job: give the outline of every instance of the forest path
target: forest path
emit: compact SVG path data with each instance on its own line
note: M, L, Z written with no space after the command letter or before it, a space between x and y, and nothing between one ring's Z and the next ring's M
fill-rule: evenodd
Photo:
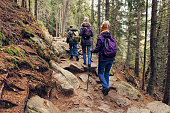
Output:
M116 90L122 80L125 80L121 74L117 72L116 71L115 76L110 76L110 87L112 87L112 88L107 96L103 96L102 92L101 91L102 87L100 83L99 85L99 79L93 71L92 76L90 76L88 90L87 92L87 84L88 70L84 72L82 72L70 70L79 80L80 82L80 86L79 88L75 90L73 95L68 97L64 96L60 93L59 92L56 94L57 100L57 102L55 98L51 99L51 100L62 112L66 112L71 109L75 108L80 109L85 109L83 108L90 109L94 113L127 113L128 108L133 107L131 106L138 108L145 108L145 104L152 100L143 99L145 100L143 101L136 101L132 99L131 99L127 96L120 95ZM68 69L67 66L68 68L70 64L75 64L81 69L82 64L83 66L83 62L82 55L80 55L80 60L78 61L75 60L75 58L72 60L67 59L63 59L59 65L63 68ZM97 66L97 59L96 55L93 55L93 57L92 68L98 67ZM78 112L76 113L80 113L82 112ZM85 113L87 112L83 112L81 113ZM84 67L87 68L87 66ZM121 78L123 79L119 79L119 78Z

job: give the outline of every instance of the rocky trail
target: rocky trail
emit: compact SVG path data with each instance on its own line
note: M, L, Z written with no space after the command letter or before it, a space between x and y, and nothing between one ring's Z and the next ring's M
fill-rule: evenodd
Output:
M121 63L117 62L119 58L116 58L110 73L110 84L111 90L107 96L103 96L101 92L101 85L97 76L97 67L98 59L97 55L93 54L91 71L87 92L88 67L83 64L81 46L79 46L80 61L69 60L69 45L65 42L65 38L57 37L52 37L44 27L44 26L38 23L27 10L19 6L11 0L0 0L0 113L170 113L170 107L164 104L160 101L156 101L144 92L140 90L140 87L137 81L130 74L126 74L126 70Z

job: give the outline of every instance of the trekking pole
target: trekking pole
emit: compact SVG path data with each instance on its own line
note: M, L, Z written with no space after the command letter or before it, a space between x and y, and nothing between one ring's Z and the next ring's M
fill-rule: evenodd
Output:
M87 92L88 90L89 77L91 76L91 63L90 63L88 76L87 85ZM90 62L92 58L92 53L91 51L91 55Z

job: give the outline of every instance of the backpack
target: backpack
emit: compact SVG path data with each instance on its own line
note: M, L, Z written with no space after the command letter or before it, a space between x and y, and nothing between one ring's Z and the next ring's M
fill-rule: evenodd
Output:
M75 42L79 42L79 32L77 31L72 31L72 40Z
M105 38L104 40L103 49L103 56L109 58L115 57L116 55L117 50L116 41L113 39L109 38Z
M92 30L91 27L83 27L83 36L84 34L85 38L89 38L92 34Z

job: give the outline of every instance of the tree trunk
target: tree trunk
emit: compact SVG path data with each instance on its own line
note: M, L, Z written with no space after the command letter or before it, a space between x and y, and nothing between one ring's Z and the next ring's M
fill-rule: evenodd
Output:
M62 26L62 37L64 37L65 31L66 20L68 9L69 0L66 0L66 4L64 8L63 6L64 10L63 15L63 20L62 23L63 21Z
M168 57L167 70L167 74L166 83L164 95L163 102L164 103L170 106L170 16L168 20L169 20L169 27L168 42ZM169 2L168 5L169 3L168 10L168 15L170 15L170 0Z
M17 3L17 0L15 0L13 1Z
M34 15L37 21L38 16L36 15L38 15L37 12L37 0L35 0L35 4Z
M58 7L56 7L56 38L58 35L58 18L59 12ZM58 1L59 0L56 0L56 4Z
M80 18L80 14L81 10L80 5L80 0L79 1L79 11L78 16L79 14L78 20L79 18L78 22L80 28L81 23Z
M154 54L155 50L154 52L154 47L156 35L156 30L157 14L157 0L152 0L152 13L151 22L151 26L150 41L150 54L151 70L150 77L147 89L147 92L152 96L153 96L155 83L156 83L155 67L155 58Z
M101 28L100 24L101 22L100 17L101 11L100 13L101 8L100 10L100 4L101 0L98 0L98 31L100 35L100 26Z
M31 12L31 0L28 1L29 7L29 12Z
M143 71L142 84L142 90L144 90L145 84L145 72L146 58L146 49L147 35L147 24L148 18L147 20L148 14L148 0L146 0L146 16L145 29L145 36L144 49L144 58Z
M92 0L92 4L91 15L91 23L93 26L94 18L94 0Z
M25 5L25 0L22 0L22 2L21 6L24 7Z
M105 16L106 20L109 20L109 0L106 0L106 7Z
M137 36L136 47L136 51L135 64L135 74L138 78L139 76L139 50L140 36L140 28L141 14L141 9L139 5L138 7L138 14L137 27ZM139 4L140 4L140 0L139 0Z
M62 10L60 10L60 23L59 32L61 33L59 33L61 37L62 29Z

